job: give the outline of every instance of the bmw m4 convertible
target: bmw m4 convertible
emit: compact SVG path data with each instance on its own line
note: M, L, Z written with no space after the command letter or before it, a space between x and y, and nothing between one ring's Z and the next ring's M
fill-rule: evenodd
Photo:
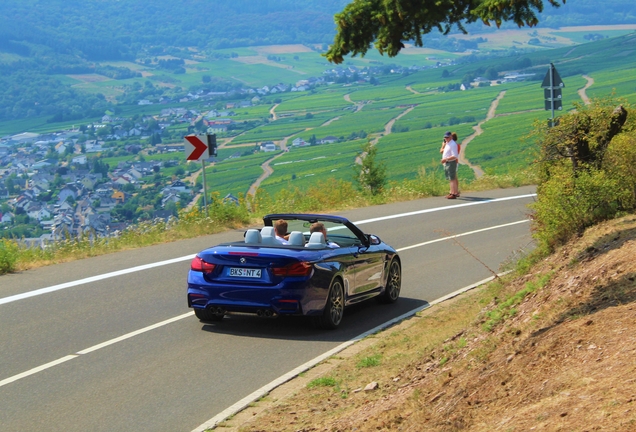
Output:
M363 233L357 226L343 217L314 214L271 214L264 217L264 228L248 229L241 240L217 245L199 252L192 261L187 280L187 303L201 321L221 321L227 313L249 313L264 317L293 315L308 316L321 328L334 329L341 324L346 306L375 297L381 302L392 303L398 299L401 287L401 262L396 250L381 241L377 236Z

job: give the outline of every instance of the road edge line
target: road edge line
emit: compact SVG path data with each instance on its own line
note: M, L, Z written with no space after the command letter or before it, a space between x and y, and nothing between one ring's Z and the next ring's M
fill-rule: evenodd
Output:
M400 322L424 310L448 300L487 283L511 272L507 271L487 278L450 293L431 302L405 313L359 335L345 342L283 375L248 395L235 403L196 428L190 432L203 432L216 427L221 423L230 417L235 415L246 408L255 401L265 396L278 387L292 380L302 373L307 371L330 357L340 352L359 341L371 335L375 334Z

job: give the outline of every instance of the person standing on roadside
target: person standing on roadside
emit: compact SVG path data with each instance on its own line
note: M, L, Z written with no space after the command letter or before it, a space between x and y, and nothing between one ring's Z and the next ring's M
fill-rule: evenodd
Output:
M449 180L450 188L449 194L445 197L448 199L456 199L459 195L457 173L458 160L459 156L457 143L453 139L451 131L444 134L444 143L442 147L442 157L441 162L444 166L445 175L447 180Z

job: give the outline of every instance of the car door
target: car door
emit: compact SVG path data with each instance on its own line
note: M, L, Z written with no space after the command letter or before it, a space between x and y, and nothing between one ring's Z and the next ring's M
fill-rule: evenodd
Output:
M382 285L384 266L384 253L375 245L366 246L361 244L356 249L353 254L355 261L355 287L350 294L354 295L358 295L362 294L380 289Z

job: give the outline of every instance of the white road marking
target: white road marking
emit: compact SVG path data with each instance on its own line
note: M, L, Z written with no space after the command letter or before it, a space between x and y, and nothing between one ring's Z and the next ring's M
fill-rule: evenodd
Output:
M69 355L0 381L0 387L21 379L32 375L57 365L114 344L188 317L195 314L191 311L186 313L143 328L79 351L73 355ZM159 265L165 265L187 259L192 259L194 255L161 262L145 266L140 266L91 278L84 279L77 281L74 285L64 284L63 285L75 286L95 280L99 280L120 275L155 267ZM423 246L445 240L491 230L528 222L527 220L523 220L510 223L459 234L426 242L413 245L398 249L398 252ZM340 351L358 340L372 333L376 332L378 327L357 337L322 355L311 361L289 373L290 374L294 373L293 377L300 372L293 372L298 369L306 367L305 370L333 354L335 350ZM432 305L482 284L485 281L482 281L444 297L431 303ZM422 309L422 307L417 309L390 321L380 326L381 329L408 316ZM292 378L287 378L280 382L278 381L287 375L287 374L267 385L277 386ZM228 409L229 410L242 402L240 401ZM35 293L43 290L37 290L27 294ZM48 288L52 291L51 288L60 287L61 285ZM254 393L246 398L251 398ZM66 286L57 289L68 288Z
M216 426L230 417L241 411L254 401L268 394L273 390L283 384L291 380L300 374L312 368L321 362L342 351L348 347L370 335L374 334L418 313L419 312L477 287L482 285L494 279L494 275L488 278L463 288L401 315L359 335L345 342L285 374L269 383L240 400L212 418L196 428L191 432L203 432ZM497 275L502 276L508 272Z
M186 318L195 314L191 310L190 312L177 316L118 337L82 350L72 355L68 355L59 359L53 361L0 381L0 387L35 374L68 361L79 357L82 355L90 353L141 334Z
M139 266L73 281L15 295L2 298L0 298L0 305L9 303L40 295L49 293L64 289L123 275L193 259L196 254L186 256L158 262ZM479 201L416 211L357 221L352 223L357 225L405 217L427 213L455 209L470 206L533 197L537 194L527 194L523 195ZM425 243L401 249L399 250L405 250L410 248L422 246L429 243ZM467 235L470 233L464 233L456 236ZM439 239L432 242L445 240Z
M526 198L535 197L537 193L523 195L478 201L471 202L454 205L421 210L375 218L354 222L355 225L359 225L398 218L411 216L440 211L450 210L454 210L458 208L466 207L470 206L488 204L492 203Z
M53 361L39 366L24 372L0 381L0 387L11 383L20 379L24 378L65 362L74 359L78 357L77 355L69 355Z
M94 282L114 277L141 271L193 259L197 255L195 254L186 256L134 267L117 271L78 280L52 286L3 298L0 298L0 305L52 292L64 289Z
M425 242L409 246L404 247L396 250L397 252L401 252L407 250L424 246L434 243L445 241L451 239L474 234L487 231L506 227L529 222L529 220L526 219L510 223L476 230L459 234L454 235Z

